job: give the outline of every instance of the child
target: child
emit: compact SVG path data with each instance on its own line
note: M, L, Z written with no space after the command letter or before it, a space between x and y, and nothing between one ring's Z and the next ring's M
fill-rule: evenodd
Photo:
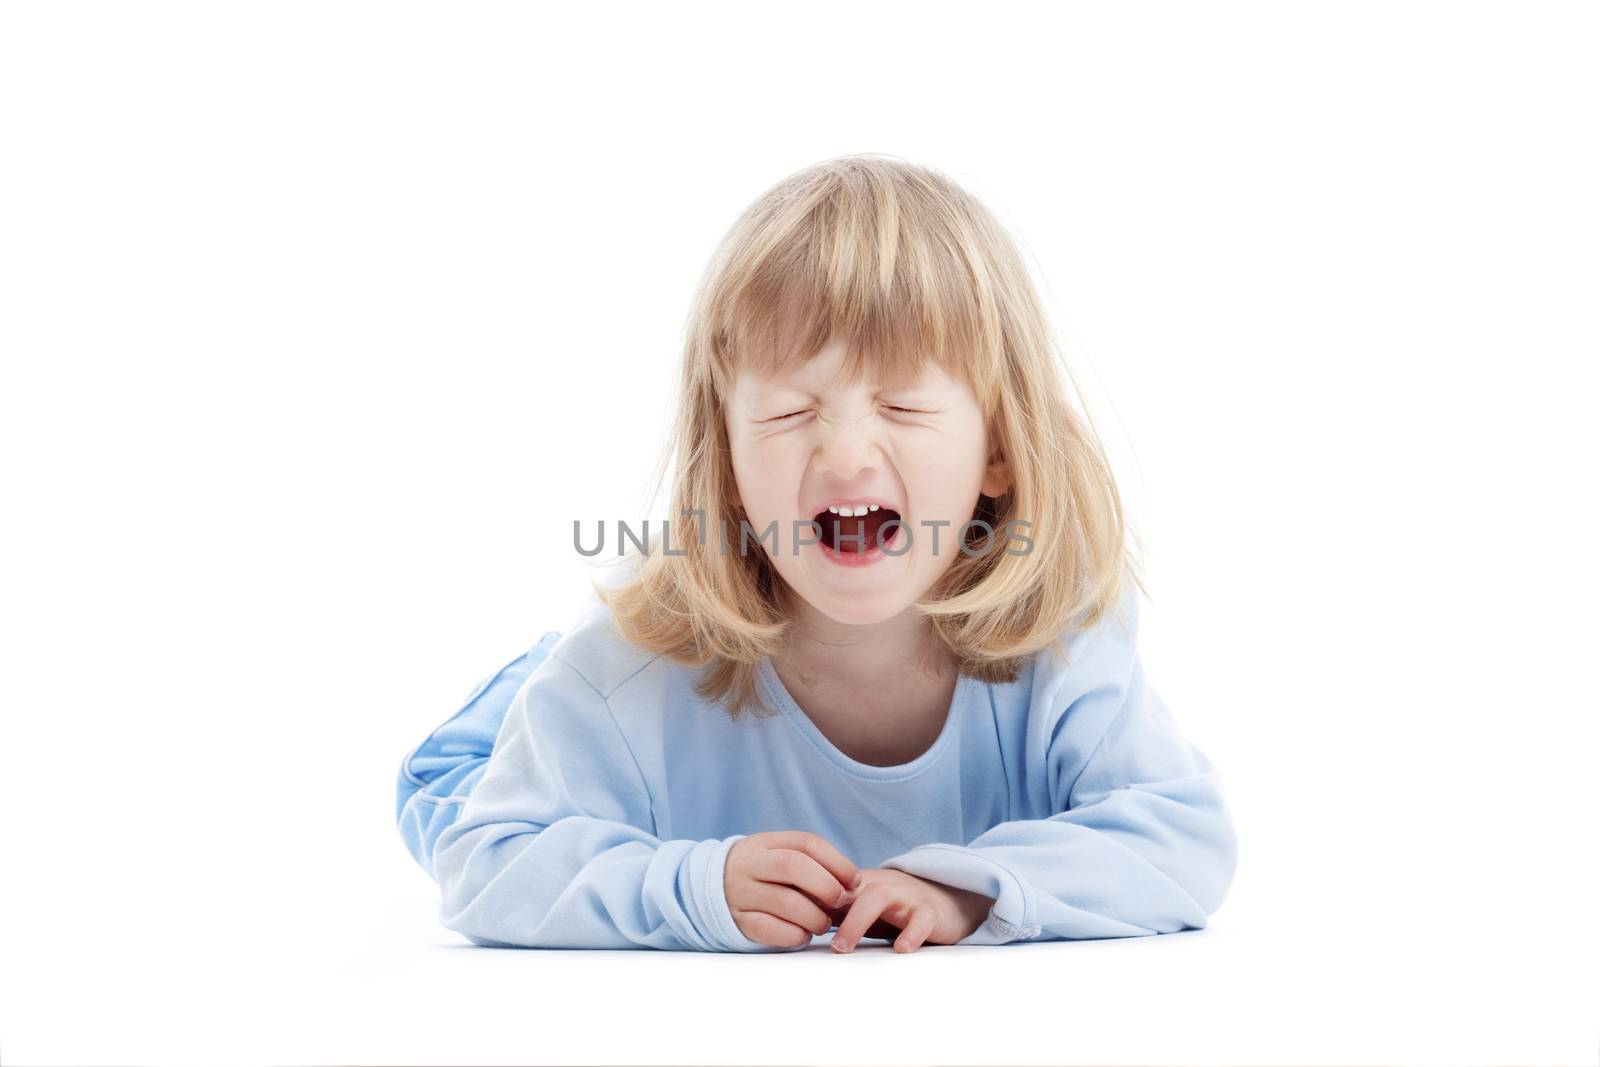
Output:
M789 177L749 206L717 250L690 319L671 454L677 454L670 530L623 560L621 581L600 585L567 632L553 631L485 683L401 765L397 817L406 846L442 889L441 922L479 945L765 951L804 948L836 926L832 948L849 952L863 937L894 940L894 948L1141 935L1204 927L1232 882L1237 845L1217 773L1147 683L1136 646L1139 605L1119 496L1098 441L1066 401L1045 319L1016 247L984 206L936 171L876 155L835 158Z

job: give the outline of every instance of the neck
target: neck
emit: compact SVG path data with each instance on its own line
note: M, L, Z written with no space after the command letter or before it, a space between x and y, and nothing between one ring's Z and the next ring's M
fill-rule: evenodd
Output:
M954 666L938 641L930 620L911 608L881 622L866 624L845 624L824 615L796 595L789 636L781 652L774 656L775 663L798 675L809 684L837 686L848 692L859 686L882 685L885 675L921 674L934 678L954 672Z

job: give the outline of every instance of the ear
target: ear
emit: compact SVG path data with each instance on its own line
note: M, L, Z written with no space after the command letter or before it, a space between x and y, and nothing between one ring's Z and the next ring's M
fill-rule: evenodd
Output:
M998 450L991 457L986 469L980 487L981 494L994 498L1001 496L1010 488L1013 478L1009 463Z

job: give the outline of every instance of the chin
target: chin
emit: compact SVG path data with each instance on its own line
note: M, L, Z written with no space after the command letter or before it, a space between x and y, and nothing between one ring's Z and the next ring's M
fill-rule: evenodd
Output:
M818 611L841 624L852 625L871 625L883 622L900 614L909 606L909 602L902 602L902 598L886 591L879 593L861 593L853 596L847 592L843 593L816 590L805 598Z

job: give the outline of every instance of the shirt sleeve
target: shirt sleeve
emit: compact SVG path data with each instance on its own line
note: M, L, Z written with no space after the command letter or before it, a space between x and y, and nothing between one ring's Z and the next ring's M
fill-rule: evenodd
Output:
M483 773L507 709L517 691L562 635L557 631L548 632L528 650L479 683L459 709L402 759L397 779L396 822L405 848L428 875L433 875L432 852L438 837L458 816L469 795Z
M553 653L533 672L511 701L480 779L468 794L458 816L438 835L431 859L441 894L440 922L478 944L497 947L618 948L753 952L790 950L758 943L738 930L725 899L722 874L729 849L745 834L701 841L657 838L648 787L606 700L575 668Z
M1204 927L1224 898L1236 868L1236 837L1217 771L1204 754L1182 736L1162 699L1148 686L1136 647L1138 603L1131 590L1118 608L1073 640L1068 665L1046 688L1046 702L1036 709L1041 729L1030 728L1025 772L1048 793L1050 816L1001 822L965 845L939 843L920 846L881 865L996 898L984 923L959 944L995 945L1022 939L1084 939L1144 935Z

